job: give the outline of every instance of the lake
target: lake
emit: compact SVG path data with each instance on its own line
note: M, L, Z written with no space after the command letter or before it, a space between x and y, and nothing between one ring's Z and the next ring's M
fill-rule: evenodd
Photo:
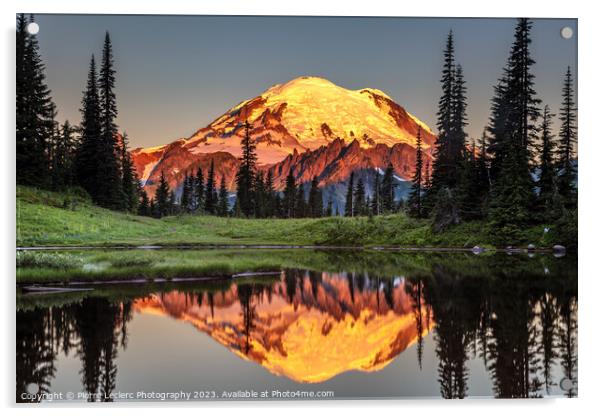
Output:
M556 258L550 254L409 253L327 250L303 250L303 259L276 273L223 280L86 286L92 291L50 294L17 294L16 395L17 402L62 401L301 399L506 397L577 397L577 257ZM232 256L263 256L268 250L238 251ZM194 256L199 252L191 250L179 255Z

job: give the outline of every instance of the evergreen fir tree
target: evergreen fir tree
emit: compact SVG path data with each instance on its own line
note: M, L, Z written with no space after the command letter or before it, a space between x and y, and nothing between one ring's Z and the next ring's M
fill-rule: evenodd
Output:
M49 173L49 159L48 148L55 130L54 121L54 106L51 99L50 92L46 84L44 72L45 68L39 53L39 47L36 35L29 34L27 30L27 19L21 13L17 18L16 51L16 155L17 183L45 187L51 186L51 177ZM29 23L34 21L33 16L30 16Z
M475 143L473 142L471 150L461 166L460 177L456 193L456 197L460 218L464 220L470 220L477 219L482 217L482 203L481 199L482 191L481 185L479 181L479 166L477 160Z
M194 192L193 193L193 210L203 212L205 205L205 183L202 169L199 165L193 185Z
M240 160L240 166L236 176L237 192L237 200L242 213L246 216L252 216L254 212L254 203L253 199L254 193L254 183L257 158L256 153L256 145L250 134L250 125L247 120L245 123L245 134L241 141L242 153Z
M321 217L323 213L323 204L322 193L318 186L318 181L315 175L312 180L309 195L308 201L309 209L309 217Z
M150 216L154 217L159 218L159 213L155 204L154 199L153 199L151 200L150 201L149 208Z
M285 218L294 218L295 214L296 184L295 179L292 168L291 167L287 176L286 181L284 192L283 203L283 214Z
M443 187L453 188L455 177L455 167L453 155L454 149L453 139L454 129L454 106L455 66L453 33L450 31L447 38L446 46L444 52L444 61L441 80L442 94L439 100L437 116L437 121L438 135L435 144L433 169L432 178L432 187L435 194Z
M180 205L183 212L190 213L191 211L191 200L193 188L192 186L193 184L191 180L193 176L189 176L187 172L185 175L184 180L182 184L182 192L180 200Z
M74 185L75 179L74 164L75 152L77 144L73 134L74 130L67 119L57 133L52 153L52 185L54 190L61 190Z
M151 209L150 202L148 196L148 195L144 189L143 188L140 192L140 201L138 205L138 215L145 216L151 216Z
M139 180L135 171L128 148L128 138L125 132L122 135L120 154L121 158L121 165L122 167L121 172L123 199L124 197L123 208L129 212L136 212L139 199L138 188Z
M452 103L452 128L450 142L450 161L454 167L455 175L452 170L452 176L456 176L448 183L449 188L453 188L459 177L458 169L462 164L465 158L466 140L467 135L464 129L467 124L466 107L467 107L466 98L466 88L461 65L457 64L454 73L454 79Z
M431 180L430 163L430 159L426 159L425 167L424 180L424 186L423 186L426 193L430 190L431 186Z
M396 186L394 182L394 171L393 166L390 162L384 173L382 181L381 190L382 208L382 212L386 213L390 213L395 211L395 203L394 194Z
M216 213L217 203L217 195L215 177L214 163L214 159L212 159L211 162L206 185L205 188L205 202L204 209L206 213L212 215Z
M560 118L561 124L559 135L558 181L558 191L564 201L566 208L575 208L577 204L576 177L576 171L574 165L574 148L577 138L577 128L576 124L577 118L577 111L574 99L573 81L570 66L566 73L562 93L563 100L559 118Z
M254 183L254 188L253 190L254 194L253 198L254 208L254 216L257 218L263 218L265 217L267 201L267 194L265 189L264 172L258 171L255 178Z
M307 204L305 198L305 190L303 184L299 184L296 191L295 202L295 218L303 218L307 217L308 210Z
M531 68L535 62L530 55L529 46L531 42L530 35L532 24L528 19L519 19L515 31L515 37L505 73L502 99L498 106L505 109L501 115L505 116L505 120L495 120L493 131L500 136L494 137L495 151L493 164L497 171L493 183L491 204L489 213L492 225L500 230L502 235L507 236L510 241L519 234L522 228L530 222L535 196L530 164L533 141L536 136L537 129L534 124L539 116L538 106L540 102L535 96L534 79ZM495 114L496 118L501 114ZM498 156L502 160L496 160Z
M170 189L163 172L161 172L160 180L159 185L156 191L155 196L154 203L155 211L154 215L159 218L169 215L171 210Z
M366 202L366 195L364 183L361 177L358 180L353 193L353 206L352 210L353 212L353 216L362 216L366 214L366 208L365 204Z
M539 171L539 179L537 183L539 189L538 198L538 210L545 213L544 221L552 219L550 215L554 209L554 202L557 198L558 193L556 185L556 177L554 156L556 151L556 144L551 129L551 120L554 115L550 113L549 107L546 105L544 108L542 122L540 127L541 133Z
M217 211L218 215L223 217L228 216L229 209L228 196L228 192L226 186L225 180L225 176L222 176L218 196L218 202Z
M423 194L423 180L422 176L423 166L423 159L421 133L421 128L419 127L416 139L416 149L415 172L412 180L412 184L408 200L408 211L411 216L419 218L423 217L422 192Z
M488 195L490 188L490 181L489 162L487 140L487 129L485 129L482 134L479 144L479 152L477 162L478 166L479 178L479 187L482 191L482 196L485 197Z
M102 56L102 60L99 72L98 83L99 106L100 112L100 138L96 160L98 168L96 181L98 190L97 203L102 206L114 209L124 209L124 200L122 188L120 167L118 159L119 147L117 140L117 128L115 121L117 114L116 100L114 91L115 85L115 74L112 49L109 33L106 31Z
M345 204L345 216L349 217L353 217L355 212L354 207L354 172L352 172L349 178L348 186L346 195Z
M93 54L90 61L86 88L82 100L82 109L81 107L82 118L80 127L81 137L79 146L76 156L76 170L78 182L88 193L94 202L98 203L100 199L100 188L98 182L100 175L98 160L96 156L99 152L101 136L100 115L97 75L94 55Z
M276 215L277 211L277 199L278 197L274 187L274 183L272 170L269 170L266 177L265 186L265 190L267 199L266 206L266 217L272 217Z
M382 211L381 191L381 187L380 174L376 169L373 185L373 196L371 202L370 209L373 215L380 215Z

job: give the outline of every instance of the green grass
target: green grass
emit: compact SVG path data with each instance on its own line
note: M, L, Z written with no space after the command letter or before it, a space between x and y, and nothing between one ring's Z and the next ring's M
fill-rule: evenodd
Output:
M550 255L542 255L532 259L524 255L509 256L505 254L483 255L476 256L471 253L444 253L383 251L370 249L362 250L267 249L229 249L181 250L170 249L154 250L107 249L73 251L66 253L54 251L43 252L37 251L17 253L17 284L22 285L26 284L65 283L72 281L114 281L140 279L150 282L155 279L214 277L218 279L230 278L234 274L248 272L280 271L287 269L298 269L322 272L348 272L381 276L429 275L435 263L460 275L491 276L493 271L519 277L526 269L532 275L543 274L546 268L556 275L564 273L559 268L570 266L575 262L556 259Z
M303 245L362 246L446 247L504 246L509 244L490 231L484 222L473 222L461 224L439 234L432 233L429 221L412 219L402 214L375 217L302 219L255 219L225 218L197 215L186 215L155 219L110 211L93 205L86 196L79 194L57 193L19 186L17 190L17 246L78 246L199 245ZM547 247L563 241L553 241L543 235L543 225L525 230L518 243L525 245L531 243Z

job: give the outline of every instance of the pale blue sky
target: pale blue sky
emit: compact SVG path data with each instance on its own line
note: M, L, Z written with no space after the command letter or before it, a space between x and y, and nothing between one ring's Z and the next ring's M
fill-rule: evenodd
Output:
M468 91L469 135L477 138L487 121L492 87L501 73L512 42L515 19L277 17L74 15L35 15L41 29L38 35L49 86L59 111L59 119L79 123L79 108L91 53L99 57L105 31L109 30L113 43L117 74L117 99L120 129L128 132L132 147L157 145L188 136L243 100L256 96L272 85L305 75L321 76L349 89L369 87L381 89L434 129L443 48L447 32L452 28L456 39L457 61L463 65ZM567 41L560 36L561 27L571 26L577 34L577 21L573 19L534 19L532 51L535 59L536 89L541 99L558 113L562 79L568 65L576 67L577 35Z

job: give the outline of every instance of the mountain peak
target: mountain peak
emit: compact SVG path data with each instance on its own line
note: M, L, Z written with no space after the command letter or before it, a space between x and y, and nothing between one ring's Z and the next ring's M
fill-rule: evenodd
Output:
M251 137L255 140L259 167L276 165L290 155L300 156L327 146L339 139L346 145L352 144L353 152L366 151L382 155L372 163L387 166L390 153L379 148L391 149L404 144L404 156L395 161L396 169L405 176L410 176L407 166L414 156L418 129L422 128L423 149L428 153L436 138L428 127L382 91L372 88L352 90L339 86L327 79L316 76L302 76L281 84L274 85L260 95L236 105L207 126L200 129L184 141L178 141L176 147L168 146L133 151L139 175L146 185L154 183L159 171L171 163L176 176L187 167L181 165L199 162L204 155L226 153L235 159L241 156L241 141L245 134L245 122L249 121Z

